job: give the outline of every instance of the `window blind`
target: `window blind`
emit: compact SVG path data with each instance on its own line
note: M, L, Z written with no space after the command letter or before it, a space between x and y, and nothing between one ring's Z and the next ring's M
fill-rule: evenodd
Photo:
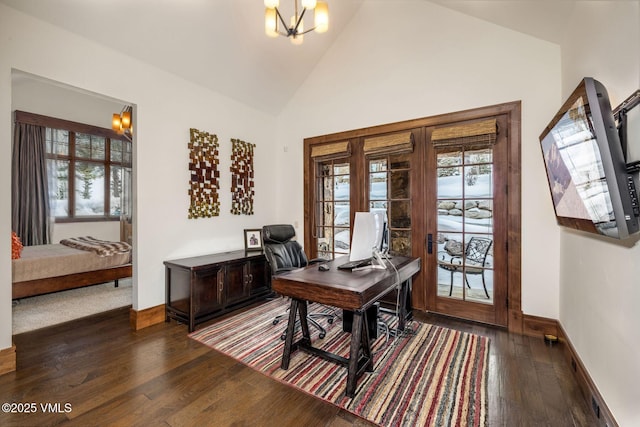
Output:
M456 147L460 146L471 147L483 147L495 144L497 137L497 123L495 118L474 123L438 128L432 132L431 141L433 145L437 148Z
M323 144L313 145L311 148L311 157L317 160L320 158L324 158L350 154L350 150L349 141L341 141L327 144Z
M405 132L367 138L364 139L363 150L365 154L372 154L396 152L413 152L414 140L412 132L410 130L409 132Z

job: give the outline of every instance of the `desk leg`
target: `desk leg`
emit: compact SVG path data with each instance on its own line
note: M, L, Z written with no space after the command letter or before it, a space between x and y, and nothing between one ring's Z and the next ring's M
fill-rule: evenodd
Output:
M301 341L310 346L311 343L310 332L308 324L309 324L308 319L308 310L307 301L301 300L298 303L298 307L300 323L303 337Z
M285 342L282 361L281 364L281 368L286 370L289 367L290 359L295 331L296 316L298 312L299 301L292 298L291 303ZM301 321L302 324L302 318Z
M351 339L350 348L350 354L348 364L348 373L346 389L346 397L354 397L357 383L357 375L360 349L362 344L363 336L362 337L363 329L367 327L363 325L363 314L362 311L358 310L354 311L353 318ZM368 331L364 333L368 335Z
M401 284L399 304L398 311L399 316L398 323L398 330L404 331L405 327L407 312L407 303L409 296L409 291L411 287L411 277Z
M362 330L362 336L361 347L363 352L363 356L366 358L367 362L365 369L368 373L373 371L373 360L371 346L371 341L369 333L369 323L367 311L363 311Z

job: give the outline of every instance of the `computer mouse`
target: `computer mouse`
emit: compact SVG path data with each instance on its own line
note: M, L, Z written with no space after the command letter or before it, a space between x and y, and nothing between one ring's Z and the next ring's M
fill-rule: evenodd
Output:
M329 271L330 269L329 265L327 264L321 264L318 266L318 270L323 271Z

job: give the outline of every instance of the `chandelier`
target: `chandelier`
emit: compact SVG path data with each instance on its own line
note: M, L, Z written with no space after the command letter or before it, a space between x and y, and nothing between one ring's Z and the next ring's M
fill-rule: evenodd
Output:
M327 32L329 24L328 7L327 2L312 0L301 0L301 12L299 12L298 0L294 0L294 13L291 17L288 26L279 9L279 0L264 0L265 8L265 33L270 37L276 37L280 35L291 37L291 42L297 45L302 44L304 34L314 30L319 33ZM305 31L304 28L303 18L307 10L314 10L314 27Z

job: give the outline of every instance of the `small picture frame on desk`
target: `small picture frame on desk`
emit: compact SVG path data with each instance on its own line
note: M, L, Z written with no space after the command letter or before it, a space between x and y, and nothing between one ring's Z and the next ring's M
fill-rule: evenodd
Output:
M263 244L262 240L261 229L245 229L244 232L245 251L263 251Z

